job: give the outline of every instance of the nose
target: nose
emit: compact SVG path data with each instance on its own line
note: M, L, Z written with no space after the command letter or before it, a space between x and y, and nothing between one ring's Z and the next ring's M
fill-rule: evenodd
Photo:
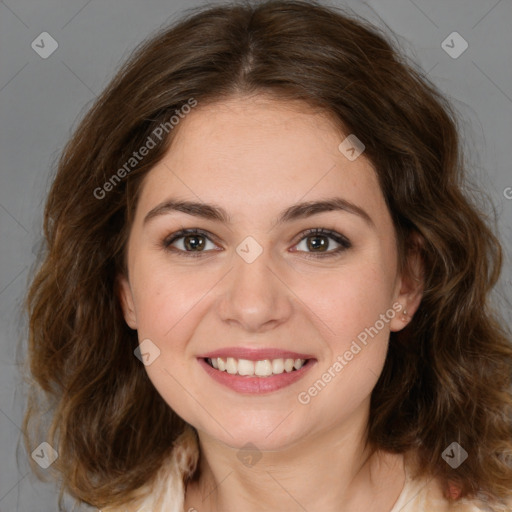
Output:
M265 251L254 261L249 263L237 255L234 258L234 265L223 285L222 294L218 307L220 316L223 322L236 326L245 331L255 333L270 330L286 322L293 312L292 293L281 276L274 270L271 260Z

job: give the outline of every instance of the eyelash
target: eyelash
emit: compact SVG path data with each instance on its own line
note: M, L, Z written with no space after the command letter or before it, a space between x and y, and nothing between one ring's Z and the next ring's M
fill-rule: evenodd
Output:
M298 245L303 240L309 236L325 236L333 240L341 246L325 253L305 253L307 258L326 258L339 256L344 251L352 247L351 242L345 237L337 232L321 228L312 228L301 233L298 242L294 245ZM205 252L211 251L186 251L179 249L171 248L171 244L180 239L188 235L196 235L203 236L211 241L209 233L205 231L195 228L183 229L168 236L163 242L163 247L167 250L177 253L186 257L199 257L203 256ZM305 252L303 251L293 251L296 252Z

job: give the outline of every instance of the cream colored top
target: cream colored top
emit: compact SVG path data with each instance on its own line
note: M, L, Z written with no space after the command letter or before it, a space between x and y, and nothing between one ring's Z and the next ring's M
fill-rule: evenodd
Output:
M101 512L191 512L184 510L185 489L183 481L186 474L192 474L195 469L198 459L198 450L195 435L191 429L187 429L177 440L172 455L159 471L155 480L152 484L140 489L139 498L126 505L117 508L109 507L101 509ZM512 498L508 504L490 506L484 501L477 499L470 499L464 498L451 502L443 496L439 483L434 479L425 478L419 479L413 479L406 465L405 470L406 477L403 489L393 507L389 512L512 512Z
M403 489L401 493L390 512L512 512L512 500L507 504L499 505L495 504L491 507L487 502L479 499L473 499L463 498L452 502L445 498L438 481L432 478L424 478L413 480L406 465L405 470L406 477Z

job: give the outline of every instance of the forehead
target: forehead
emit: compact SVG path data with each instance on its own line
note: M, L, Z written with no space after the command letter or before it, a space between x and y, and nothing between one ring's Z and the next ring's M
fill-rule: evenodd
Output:
M180 121L172 144L164 158L146 176L140 198L141 209L146 210L170 196L220 204L235 215L253 218L295 202L316 200L337 195L366 207L377 215L385 206L374 168L363 154L352 162L337 148L346 137L332 119L303 103L278 101L264 97L247 98L237 98L205 105L200 104Z

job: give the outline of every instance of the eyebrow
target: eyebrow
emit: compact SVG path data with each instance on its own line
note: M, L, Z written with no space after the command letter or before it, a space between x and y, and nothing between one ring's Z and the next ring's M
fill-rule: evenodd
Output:
M329 211L344 211L358 216L364 220L369 226L375 228L375 225L372 219L366 211L360 207L340 197L335 197L322 200L297 203L289 207L282 212L273 226L278 225L298 219L305 218L321 213ZM151 220L158 216L175 212L181 212L189 215L227 224L231 224L231 220L226 210L216 205L199 202L177 200L171 199L158 205L147 213L143 222L144 225Z

